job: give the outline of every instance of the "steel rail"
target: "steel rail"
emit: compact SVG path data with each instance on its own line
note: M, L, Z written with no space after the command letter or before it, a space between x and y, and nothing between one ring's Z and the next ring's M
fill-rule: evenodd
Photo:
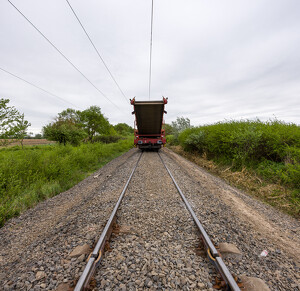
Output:
M116 215L117 211L126 191L128 186L141 158L143 153L141 153L136 164L131 173L124 187L114 208L98 241L93 251L89 257L87 264L75 287L74 291L84 290L87 288L90 281L94 273L96 268L99 264L102 258L104 252L104 248L106 243L109 239L112 232L112 227L116 219Z
M182 199L185 204L199 230L202 238L207 249L207 253L211 260L214 264L217 270L221 275L223 279L226 283L229 290L240 291L240 289L237 284L230 272L226 266L208 235L204 228L197 217L191 206L178 185L175 180L173 176L159 153L158 154L163 164L170 176Z

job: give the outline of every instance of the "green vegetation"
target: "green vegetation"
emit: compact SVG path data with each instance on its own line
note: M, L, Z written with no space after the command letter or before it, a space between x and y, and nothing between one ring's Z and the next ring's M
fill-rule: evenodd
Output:
M57 141L61 144L71 143L73 145L77 145L84 140L92 142L97 135L110 135L114 133L113 127L101 112L100 107L96 106L92 106L87 109L83 111L76 110L69 108L59 113L54 122L51 123L43 127L43 133L46 138L50 140Z
M80 143L87 135L84 130L77 126L71 121L70 120L66 121L61 120L57 120L57 121L47 125L43 128L43 133L45 137L49 140L54 141L58 141L60 145L61 144L65 144L69 143L75 146L80 144Z
M24 114L22 114L13 106L8 106L9 99L5 99L1 98L0 101L0 146L6 146L10 143L15 141L19 141L23 148L23 141L27 134L27 129L31 124L25 119Z
M173 136L168 137L169 141L174 144L179 143L185 151L194 152L201 156L213 161L220 165L229 165L232 171L240 171L244 169L252 170L255 175L259 175L265 182L278 184L287 188L291 191L287 201L297 207L297 211L299 214L300 204L300 127L294 124L289 124L276 120L263 123L259 120L249 121L238 121L220 122L215 124L189 128L179 133L178 140ZM281 195L274 193L275 196L281 197Z
M42 139L43 138L42 134L38 133L39 134L34 134L36 135L32 138L37 139ZM31 138L30 136L29 139Z
M69 145L63 146L59 145L33 146L26 147L22 150L18 147L4 148L0 150L0 227L10 218L31 207L40 201L53 196L68 189L111 160L132 148L133 140L128 138L120 140L116 143L105 144L99 143L92 143L82 144L76 147Z
M110 124L108 120L101 112L100 106L92 106L83 111L76 110L69 108L59 113L53 122L43 127L43 136L49 140L56 141L65 145L69 143L76 146L77 145L84 141L95 142L101 142L108 143L115 142L125 136L133 135L133 128L125 123L120 123L114 126Z
M188 118L181 117L177 117L176 120L171 123L171 125L169 124L165 124L164 123L163 128L165 131L165 136L172 135L172 141L178 141L178 136L180 132L184 131L184 130L192 127L190 124L190 119Z
M96 106L92 106L87 109L79 113L80 119L80 123L79 123L87 134L88 138L88 140L92 142L96 134L103 135L110 135L114 134L113 129L113 128L110 124L107 118L105 118L101 111L100 107Z
M134 131L134 129L130 126L125 123L118 123L118 124L114 126L114 130L120 135L124 136L133 135Z
M18 215L24 210L33 206L40 201L48 198L68 189L83 179L88 175L119 155L129 150L133 144L133 128L124 123L120 123L114 126L110 124L108 120L101 112L100 106L90 106L87 110L80 111L69 108L58 114L54 121L43 127L43 135L36 134L36 138L44 137L49 140L58 142L58 144L52 145L27 146L23 147L23 139L31 136L26 134L30 124L18 110L12 106L8 106L9 99L0 99L0 146L6 146L11 143L18 141L22 145L9 148L0 148L0 228L10 218Z

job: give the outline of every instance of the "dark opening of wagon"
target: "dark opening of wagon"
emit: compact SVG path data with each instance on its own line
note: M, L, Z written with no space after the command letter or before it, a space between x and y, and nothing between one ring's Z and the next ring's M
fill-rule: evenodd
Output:
M134 110L132 114L135 114L134 137L134 145L142 150L147 149L159 149L166 144L165 132L162 126L164 122L163 117L165 112L165 104L167 104L167 98L163 98L162 100L154 101L136 101L134 97L131 101L131 103L134 107Z

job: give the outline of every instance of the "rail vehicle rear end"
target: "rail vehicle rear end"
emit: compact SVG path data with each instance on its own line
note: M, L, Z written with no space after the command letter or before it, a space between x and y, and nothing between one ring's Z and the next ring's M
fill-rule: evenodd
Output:
M131 100L131 104L134 106L134 110L132 114L135 114L134 139L134 145L142 150L147 149L153 149L157 150L166 144L165 132L162 126L164 122L163 117L164 113L168 113L164 109L168 99L163 97L163 100L155 101L136 101L135 98Z

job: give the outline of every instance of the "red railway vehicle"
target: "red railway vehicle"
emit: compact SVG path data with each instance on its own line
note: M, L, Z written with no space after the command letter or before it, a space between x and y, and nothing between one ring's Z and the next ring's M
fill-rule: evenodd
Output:
M134 97L131 101L130 99L132 105L134 106L134 110L131 114L135 114L134 139L134 145L142 149L159 149L166 144L165 132L162 128L163 123L164 125L163 114L167 112L163 109L167 103L167 98L163 98L163 100L159 101L136 101Z

